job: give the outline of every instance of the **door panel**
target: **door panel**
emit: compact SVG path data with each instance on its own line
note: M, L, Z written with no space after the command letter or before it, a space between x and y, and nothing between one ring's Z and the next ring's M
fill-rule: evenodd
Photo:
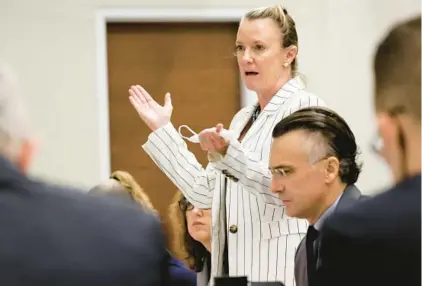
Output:
M162 105L164 100L164 94L169 91L172 95L173 110L172 121L176 127L182 124L187 124L197 132L221 122L227 127L240 106L239 74L237 68L236 59L233 55L237 27L236 23L114 23L107 26L110 134L111 170L125 170L133 175L151 198L152 202L163 218L167 221L167 210L171 199L177 188L155 165L140 146L145 142L150 131L137 114L128 100L128 88L134 84L141 84ZM196 144L188 143L189 149L194 153L201 164L206 167L206 155Z

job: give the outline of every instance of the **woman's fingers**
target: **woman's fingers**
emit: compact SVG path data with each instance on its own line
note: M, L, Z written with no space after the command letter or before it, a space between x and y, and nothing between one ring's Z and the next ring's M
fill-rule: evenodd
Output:
M212 128L206 129L200 132L199 137L200 145L202 150L212 152L218 152L223 149L227 147L228 143L219 135L217 131L218 131L216 127Z
M130 95L129 99L132 105L138 113L139 114L141 114L143 111L144 105L132 90L129 90Z
M211 136L210 137L210 141L212 145L211 149L212 148L213 150L211 151L216 151L220 149L222 145L221 144L220 140L217 138L216 138L214 134Z
M213 147L213 145L210 136L211 136L213 132L212 128L208 129L206 129L200 132L199 136L201 148L205 151L212 151Z
M134 98L141 104L146 104L147 101L146 100L141 90L136 86L132 86L129 91Z
M220 150L228 145L228 143L216 132L214 132L211 137L213 144L217 150Z
M142 103L142 102L133 89L129 89L130 98L132 103L136 105L141 105Z
M140 85L136 85L135 87L142 96L143 100L145 100L145 102L149 102L154 100L153 99L149 93L141 86Z

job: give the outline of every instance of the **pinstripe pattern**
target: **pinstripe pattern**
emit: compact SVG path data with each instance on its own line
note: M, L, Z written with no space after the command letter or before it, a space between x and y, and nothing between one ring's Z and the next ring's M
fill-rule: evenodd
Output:
M287 217L284 212L284 207L278 197L270 192L271 175L268 169L270 147L272 140L272 131L276 123L296 110L311 106L325 106L324 102L316 96L305 91L302 83L296 78L286 83L262 111L241 142L231 142L225 157L210 163L204 170L192 153L188 151L186 144L171 123L151 133L143 148L160 168L178 187L195 206L202 208L212 207L212 276L221 274L225 235L224 227L227 227L230 275L247 275L251 281L283 281L288 286L294 286L294 257L296 248L307 229L307 221ZM239 135L251 117L254 106L249 106L238 112L233 119L229 128ZM231 233L228 228L233 225L237 226L237 233ZM223 174L223 170L229 174L228 178Z

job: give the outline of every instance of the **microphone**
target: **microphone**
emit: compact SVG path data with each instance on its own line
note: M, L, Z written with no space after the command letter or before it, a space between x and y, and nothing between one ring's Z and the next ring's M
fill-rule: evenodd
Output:
M214 285L217 286L248 286L248 281L246 276L238 276L232 277L226 276L224 277L214 277Z
M217 286L286 286L281 282L248 282L248 280L246 276L231 276L233 277L228 276L225 276L221 277L214 277L214 285Z
M281 282L251 282L250 285L253 286L286 286Z

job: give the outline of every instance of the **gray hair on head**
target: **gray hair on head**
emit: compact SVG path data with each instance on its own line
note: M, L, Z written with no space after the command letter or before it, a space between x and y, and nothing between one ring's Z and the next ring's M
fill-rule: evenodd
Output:
M332 149L329 144L327 140L321 133L317 132L314 132L304 131L308 133L307 136L307 146L309 149L309 164L313 164L322 159L326 156L330 154L332 154Z
M28 139L29 133L29 123L25 107L19 91L17 78L14 72L7 66L3 64L0 64L0 152L4 155L9 156L13 156L13 152L17 149L22 140Z

